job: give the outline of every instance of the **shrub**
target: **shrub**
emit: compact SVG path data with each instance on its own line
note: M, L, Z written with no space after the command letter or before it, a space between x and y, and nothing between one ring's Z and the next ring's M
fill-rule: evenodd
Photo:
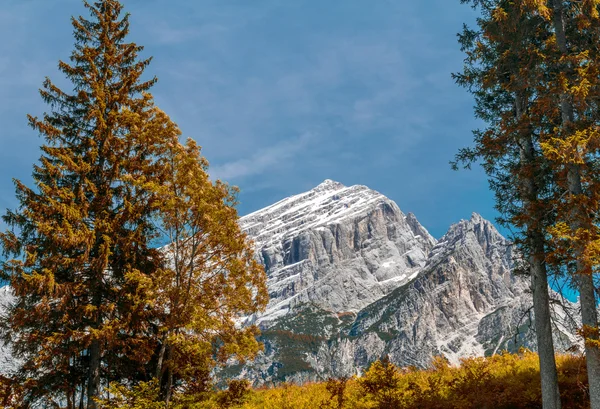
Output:
M331 408L336 409L342 409L344 405L345 400L345 392L347 384L349 377L341 377L337 379L333 378L329 378L326 384L326 390L330 394L329 399L321 403L320 408L325 409Z
M164 402L159 401L159 390L158 383L154 380L149 382L141 382L133 386L126 386L116 383L112 383L108 389L108 394L111 398L105 398L97 399L99 409L167 409Z
M399 388L401 381L401 376L397 367L390 362L389 357L386 356L383 360L374 362L370 367L363 377L358 380L359 384L367 395L376 403L376 408L381 409L396 409L400 405L401 399L401 394Z
M174 409L219 409L223 408L256 409L430 409L529 409L541 407L541 392L538 355L529 351L524 350L517 354L504 353L485 358L464 358L459 366L450 365L444 358L435 358L428 369L407 368L401 369L392 364L388 359L374 362L362 378L330 379L326 382L297 385L286 383L274 388L263 388L250 392L247 381L230 381L228 391L208 392L202 396L176 396ZM563 409L580 409L589 408L586 368L584 358L571 355L557 356L558 373ZM142 384L127 393L129 400L116 406L105 407L123 409L143 408L161 409L146 396L155 396L153 386Z
M217 397L217 402L220 408L229 408L235 405L241 405L247 398L251 391L250 388L250 383L247 379L235 380L236 379L228 381L228 389L219 393Z

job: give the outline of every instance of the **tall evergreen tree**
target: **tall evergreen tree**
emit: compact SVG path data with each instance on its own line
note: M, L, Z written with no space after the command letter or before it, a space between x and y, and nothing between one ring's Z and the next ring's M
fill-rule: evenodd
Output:
M546 258L548 247L546 228L552 221L553 212L549 204L554 188L547 163L542 154L539 138L540 126L534 119L538 84L544 80L540 52L548 38L548 23L539 13L535 2L495 0L460 0L480 8L482 14L478 21L478 31L465 28L460 37L461 48L467 54L464 72L455 76L458 83L468 88L476 100L475 114L489 125L485 130L475 132L475 147L461 150L457 157L458 161L469 165L480 158L496 196L496 206L502 216L500 220L503 224L516 227L515 243L523 256L532 284L534 314L540 366L543 408L561 408L553 344L549 300Z
M597 47L600 37L600 0L567 1L550 0L547 5L539 6L540 12L546 13L553 26L553 35L545 54L545 64L552 74L543 88L539 89L541 110L551 121L552 127L541 136L545 155L550 161L560 190L554 201L558 217L557 223L549 230L557 244L557 250L554 255L554 262L565 263L579 292L589 386L590 401L592 409L600 409L600 343L598 323L596 289L594 285L594 275L600 262L600 170L598 164L600 152L600 54Z
M19 209L5 213L4 220L9 227L0 237L7 260L1 264L2 278L9 280L15 299L2 326L2 336L13 348L15 356L22 362L16 381L22 384L25 403L66 401L68 408L82 407L95 408L102 382L109 382L114 377L130 377L143 366L155 348L140 337L148 331L148 287L151 275L162 262L162 255L149 245L154 236L152 211L155 207L153 191L134 181L144 178L160 183L163 166L158 159L167 139L176 144L178 136L168 131L168 118L155 108L149 90L156 79L143 80L142 75L150 60L137 58L143 48L125 40L129 30L128 15L121 16L122 7L118 0L100 0L91 4L83 1L92 18L73 18L75 45L69 63L60 61L59 68L73 84L72 92L62 91L47 78L40 93L51 110L41 118L29 116L30 125L44 137L43 153L33 172L35 189L15 180Z

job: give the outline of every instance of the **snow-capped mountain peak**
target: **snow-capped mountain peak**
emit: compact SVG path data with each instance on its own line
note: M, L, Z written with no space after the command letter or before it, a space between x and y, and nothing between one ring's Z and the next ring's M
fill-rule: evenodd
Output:
M314 188L313 191L325 191L342 189L346 187L342 183L329 179L325 179L325 180Z
M266 313L262 317L263 322L286 314L295 306L307 303L316 304L325 309L338 312L357 310L381 297L413 277L424 264L428 253L435 243L434 239L412 214L404 215L395 203L380 193L361 185L347 186L335 181L328 179L306 192L286 198L272 205L241 218L240 224L255 244L258 258L266 268L271 300Z
M276 242L285 236L320 227L352 217L364 212L375 205L390 200L378 192L361 185L347 187L340 183L332 180L327 179L314 188L306 192L286 198L272 205L242 217L240 221L242 227L253 239L257 245L264 245L270 242Z

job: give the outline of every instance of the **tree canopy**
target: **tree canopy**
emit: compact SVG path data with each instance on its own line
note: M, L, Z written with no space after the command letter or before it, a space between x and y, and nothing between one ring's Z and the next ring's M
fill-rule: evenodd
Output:
M50 110L41 117L29 116L29 123L44 139L41 158L33 169L34 188L14 180L19 207L3 216L9 229L0 234L5 259L0 266L1 277L9 282L15 298L0 329L3 338L11 347L20 364L13 381L22 386L22 405L56 402L72 407L96 408L95 399L110 382L135 382L152 377L157 371L159 353L165 334L174 354L165 362L177 361L177 375L190 383L196 369L208 370L214 357L249 356L258 350L255 327L239 328L235 323L241 314L251 314L266 304L265 274L253 259L252 247L238 227L233 190L222 182L211 182L206 174L207 164L194 142L179 143L180 131L165 113L156 107L149 90L157 79L144 79L144 71L151 60L138 58L144 48L126 40L129 30L129 17L118 0L100 0L93 3L83 2L91 17L73 18L75 45L69 62L59 61L59 67L73 86L71 91L64 91L47 78L39 92ZM172 248L158 249L153 243L161 234L174 231Z

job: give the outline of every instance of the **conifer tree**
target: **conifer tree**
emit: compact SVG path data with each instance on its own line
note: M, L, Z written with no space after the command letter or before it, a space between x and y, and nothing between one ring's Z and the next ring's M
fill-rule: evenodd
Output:
M476 101L475 114L489 125L485 130L475 132L475 147L461 150L457 157L458 161L469 165L480 158L496 196L496 207L502 215L500 223L518 228L518 233L513 238L525 261L527 270L531 276L537 341L540 363L543 408L561 408L552 334L548 289L546 255L550 250L545 229L552 223L553 212L549 202L554 190L551 173L541 151L539 135L543 127L535 111L538 84L545 82L540 52L548 38L548 23L538 11L536 2L493 0L461 0L480 8L482 15L477 21L479 29L475 31L466 27L460 37L461 48L467 54L464 72L455 76L457 82L474 94Z
M122 7L118 0L100 0L93 3L83 2L92 18L73 18L75 46L69 62L59 62L59 68L73 84L72 92L63 91L47 78L39 92L51 110L41 118L29 116L29 124L44 137L41 157L33 172L34 189L15 179L19 209L5 213L4 220L9 227L0 237L6 259L1 266L2 278L9 280L15 299L2 326L2 337L12 346L14 354L22 363L15 381L23 387L24 404L63 402L70 408L81 407L94 408L102 385L116 378L133 377L148 360L156 347L145 341L150 321L148 303L151 274L163 263L161 253L149 245L155 234L152 210L156 208L154 192L135 180L145 179L160 183L162 165L158 159L166 142L177 138L169 129L168 118L155 108L149 90L156 79L142 80L142 74L151 59L139 59L140 46L125 40L129 30L128 15L121 16Z
M600 206L600 176L598 162L600 151L600 116L599 112L600 84L600 55L598 48L600 37L600 2L596 0L571 1L553 0L539 6L540 13L545 13L548 20L552 22L554 34L545 53L546 65L552 74L539 90L540 100L540 110L551 123L551 127L541 135L545 156L549 159L560 189L554 200L558 221L549 231L557 245L553 257L553 262L565 264L579 292L589 386L591 409L600 409L600 342L598 324L596 289L594 285L594 274L600 262L600 230L599 226Z

